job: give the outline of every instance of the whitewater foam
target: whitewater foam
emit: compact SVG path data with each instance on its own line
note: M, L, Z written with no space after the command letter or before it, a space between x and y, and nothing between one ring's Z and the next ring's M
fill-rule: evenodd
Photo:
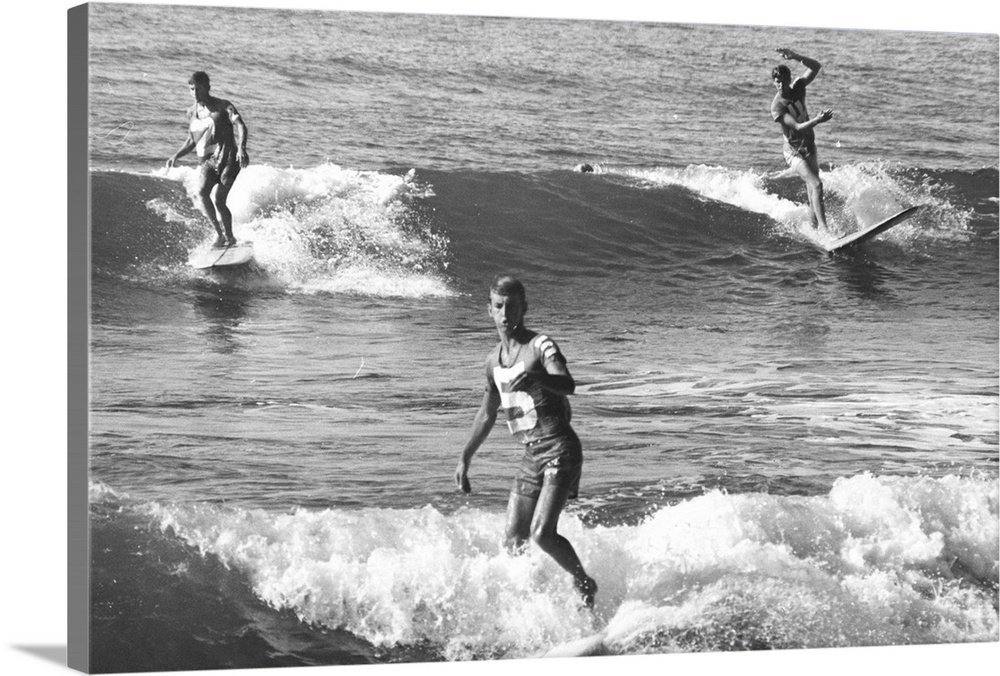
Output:
M659 509L637 526L585 527L576 515L565 515L559 524L601 586L594 617L580 612L567 575L542 553L531 547L526 556L511 556L502 548L503 515L469 508L447 515L433 509L296 510L289 515L208 505L146 505L164 532L176 534L203 555L210 555L248 575L257 596L275 608L293 610L304 623L346 630L384 647L430 642L448 659L525 655L604 630L611 652L821 647L989 640L997 639L997 481L980 477L881 477L865 474L838 480L828 495L805 497L715 491Z
M901 165L887 162L869 161L834 167L822 172L827 204L829 232L817 232L810 225L810 211L805 203L793 201L770 191L774 182L798 182L798 178L787 173L765 174L754 171L703 165L680 167L601 169L609 173L617 173L640 180L647 186L675 185L688 189L704 198L729 204L750 212L764 215L775 221L785 234L808 239L821 246L828 245L841 236L878 222L910 205L919 204L924 207L916 217L892 230L890 237L896 242L905 242L920 238L964 241L968 239L971 211L955 208L941 186L926 178L918 180Z
M453 295L442 273L448 266L448 239L423 224L413 208L414 201L434 195L429 186L418 183L413 170L402 176L378 172L351 170L330 163L307 169L280 169L265 165L252 165L243 170L228 199L238 239L254 241L256 262L279 285L295 293L346 293L384 297L437 297ZM197 168L176 167L154 173L183 183L191 199L195 199ZM147 206L167 218L176 217L170 206L157 202ZM211 239L202 228L199 235Z

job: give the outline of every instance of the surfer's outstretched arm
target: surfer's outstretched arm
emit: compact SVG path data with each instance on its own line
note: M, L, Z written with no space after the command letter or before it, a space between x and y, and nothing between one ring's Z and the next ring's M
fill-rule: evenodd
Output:
M473 456L489 435L496 421L500 404L500 396L495 386L489 382L483 396L482 403L474 418L472 434L470 438L462 452L461 458L455 471L455 478L457 486L466 493L471 493L471 485L468 478L468 471Z

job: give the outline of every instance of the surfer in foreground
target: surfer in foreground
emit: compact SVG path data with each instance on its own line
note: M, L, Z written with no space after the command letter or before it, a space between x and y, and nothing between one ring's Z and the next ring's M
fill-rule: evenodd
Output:
M228 195L241 169L246 167L249 161L246 149L248 133L245 123L233 104L229 101L211 96L209 76L205 72L199 71L193 74L188 82L195 103L187 110L188 126L188 137L182 147L167 160L166 167L171 169L179 158L195 149L199 160L199 170L197 187L198 205L215 229L217 236L214 247L228 247L237 244L232 229L232 216L227 204Z
M782 58L799 61L806 67L806 71L792 82L790 69L784 63L772 69L772 79L777 91L771 106L772 117L781 127L784 138L783 153L787 165L797 173L806 184L813 225L826 230L826 222L822 183L819 176L819 167L816 149L814 127L833 118L833 110L825 109L816 117L810 118L805 105L806 87L814 80L820 69L820 63L813 59L798 54L788 48L777 48Z
M490 289L489 313L498 331L500 342L487 356L485 368L486 383L481 405L474 419L472 434L463 451L455 473L456 484L466 493L472 492L468 474L472 457L491 432L501 407L506 413L508 426L513 436L524 445L524 454L511 490L507 512L506 545L513 552L520 551L530 539L573 576L575 586L587 607L592 607L598 584L586 573L571 543L557 532L558 519L568 499L577 497L583 459L580 441L570 425L571 412L567 396L575 391L575 383L566 366L566 361L553 339L527 329L523 322L528 307L524 285L511 275L501 275L494 279Z

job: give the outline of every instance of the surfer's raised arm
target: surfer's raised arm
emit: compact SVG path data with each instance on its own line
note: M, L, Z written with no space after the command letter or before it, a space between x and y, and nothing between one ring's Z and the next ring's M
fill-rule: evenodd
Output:
M821 64L815 59L801 55L788 48L777 48L776 52L784 59L799 61L807 70L798 78L808 84L813 80L821 69Z

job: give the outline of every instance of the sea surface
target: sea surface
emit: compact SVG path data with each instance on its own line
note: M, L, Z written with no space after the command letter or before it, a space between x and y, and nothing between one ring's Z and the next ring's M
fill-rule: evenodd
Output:
M610 655L998 641L998 36L894 32L94 3L90 17L91 343L90 379L91 669L100 672L521 658L600 632ZM501 422L473 460L469 496L454 489L453 473L483 391L483 359L498 339L486 312L489 280L500 271L518 275L528 287L527 325L556 339L577 382L572 418L586 454L580 500L570 503L559 524L600 586L593 613L581 609L567 575L537 549L512 557L503 548L504 509L519 450ZM249 127L249 160L230 196L237 238L254 242L256 260L249 268L205 274L186 263L214 234L192 204L193 159L166 171L165 160L184 143L189 74L208 71L214 95L233 101ZM832 107L836 117L816 130L831 230L810 229L803 182L784 171L779 131L769 116L775 48L787 45L824 65L808 92L811 111ZM849 253L828 257L820 245L918 203L918 216Z

